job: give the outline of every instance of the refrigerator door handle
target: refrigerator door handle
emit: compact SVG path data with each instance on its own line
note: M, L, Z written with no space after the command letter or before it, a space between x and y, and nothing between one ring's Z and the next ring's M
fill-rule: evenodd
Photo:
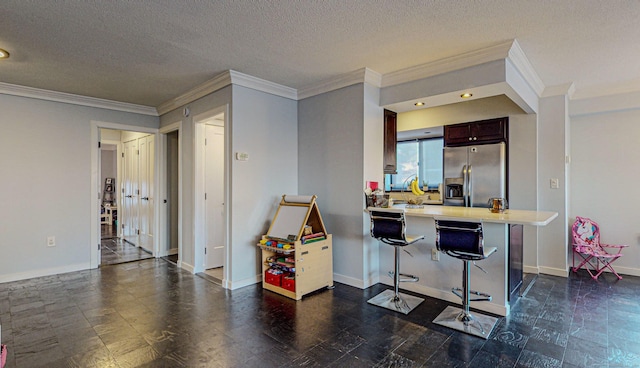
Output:
M469 165L467 169L468 191L469 189L468 199L468 203L469 201L468 207L473 207L473 189L472 170L472 165Z
M464 207L468 207L469 206L468 201L469 190L468 185L468 176L467 165L464 165L462 170L463 174L463 197Z

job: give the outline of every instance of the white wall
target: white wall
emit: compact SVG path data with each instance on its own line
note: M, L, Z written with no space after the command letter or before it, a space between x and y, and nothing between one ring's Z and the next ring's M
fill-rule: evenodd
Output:
M298 109L299 141L299 188L301 193L318 195L318 203L327 231L333 235L333 263L335 280L360 287L367 282L362 278L365 273L364 267L363 231L364 181L369 180L364 178L364 146L364 84L356 84L299 101ZM372 159L381 163L381 157ZM380 163L380 174L383 169Z
M638 166L640 159L640 109L612 112L575 117L571 118L571 194L569 221L569 227L577 216L589 217L598 222L601 228L601 240L606 243L630 245L622 251L624 255L613 265L617 271L632 275L640 276L640 231L638 211L640 207L640 196L637 189L640 182L640 170Z
M230 259L232 288L244 286L261 280L261 256L256 245L262 235L267 233L269 224L274 215L283 194L298 194L298 140L297 105L296 101L243 87L233 85L233 101L229 132L232 144L231 150L233 155L237 152L249 153L249 161L239 161L232 158L231 179L231 232L230 241L233 249Z
M509 176L508 180L509 190L509 207L513 209L537 210L537 142L537 116L533 114L514 114L509 116L509 137L508 170ZM524 247L523 252L523 264L525 272L538 273L538 227L524 225L523 232Z
M567 154L567 138L569 124L568 113L568 102L566 94L540 98L538 121L537 143L538 165L538 210L558 212L558 217L546 226L539 228L538 259L538 268L541 273L562 276L567 276L568 241L567 218L568 170L565 158ZM550 189L550 178L559 179L559 189Z
M14 96L0 95L0 111L4 112L0 124L0 171L2 175L0 198L2 209L0 216L0 282L85 269L90 267L90 233L91 201L96 199L95 192L91 192L91 170L90 153L98 142L91 142L91 120L149 127L157 127L158 119L154 117ZM56 236L56 247L46 247L47 236Z
M364 84L364 109L363 154L364 160L363 165L363 179L362 188L364 189L364 182L369 181L376 181L381 184L384 182L383 166L384 143L384 109L379 106L380 89L368 84ZM362 211L363 221L363 274L362 278L364 282L362 286L367 287L375 284L379 282L380 269L379 252L379 242L370 236L370 216ZM362 209L366 206L364 195L362 195Z

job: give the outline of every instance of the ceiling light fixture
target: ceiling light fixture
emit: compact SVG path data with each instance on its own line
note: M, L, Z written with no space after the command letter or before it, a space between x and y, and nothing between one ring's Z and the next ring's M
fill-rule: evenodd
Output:
M462 98L469 98L473 96L471 93L464 93L459 96Z
M418 107L423 106L424 106L424 103L422 102L416 102L414 105Z
M9 52L3 49L0 49L0 59L5 59L9 58L10 55Z

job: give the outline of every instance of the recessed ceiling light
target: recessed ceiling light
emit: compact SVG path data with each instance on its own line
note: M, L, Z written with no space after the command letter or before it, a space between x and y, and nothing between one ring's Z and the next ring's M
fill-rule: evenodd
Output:
M459 97L464 98L469 98L473 96L471 93L464 93Z
M3 49L0 49L0 59L5 59L9 58L10 55L9 52Z
M418 106L422 106L425 104L422 102L417 102L413 105L420 107Z

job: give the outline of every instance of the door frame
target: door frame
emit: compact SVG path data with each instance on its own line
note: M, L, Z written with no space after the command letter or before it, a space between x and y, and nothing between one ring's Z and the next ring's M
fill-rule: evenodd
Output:
M116 182L114 185L114 190L117 199L116 204L119 211L122 207L121 204L121 200L122 194L120 190L121 186L122 174L122 165L120 160L122 153L122 142L118 141L110 140L105 140L100 137L101 145L108 144L116 146ZM122 236L121 227L122 226L118 226L117 231L117 237L119 238ZM100 178L102 171L101 166L98 172L98 178ZM104 185L104 183L97 183L100 185Z
M204 112L193 117L193 121L195 130L194 143L194 188L194 273L203 272L205 269L206 225L205 221L206 209L206 205L204 200L205 190L205 152L204 145L206 120L219 114L224 113L224 151L225 155L224 160L224 212L223 216L224 222L223 226L224 234L223 279L221 283L224 288L230 288L231 284L229 279L230 271L230 229L230 187L229 183L230 157L229 110L229 104L224 105Z
M161 199L163 205L168 197L167 189L167 159L166 155L167 149L167 134L176 131L178 132L178 230L178 259L177 266L182 269L183 245L182 239L183 207L183 185L182 162L183 133L182 126L182 121L177 121L159 129L159 138L156 142L156 150L160 153L157 157L159 161L157 167L160 180L157 187L156 203L156 207L163 207L159 214L159 222L160 226L156 231L156 238L158 238L158 243L162 245L162 249L166 249L169 241L166 231L160 231L160 229L167 229L168 221L166 206L159 206ZM159 252L159 256L168 256L163 252Z
M99 129L105 129L122 130L153 134L158 138L158 129L118 123L90 120L91 129L90 136L91 186L90 199L90 268L98 268L100 264L100 252L99 250L101 238L100 225L99 202L101 201L102 190L99 178L100 172L100 138ZM154 153L156 160L154 164L156 165L154 176L154 185L158 185L158 174L157 170L159 149L156 149ZM154 256L157 257L159 244L157 238L154 238L153 244ZM158 208L154 208L154 224L158 229Z

